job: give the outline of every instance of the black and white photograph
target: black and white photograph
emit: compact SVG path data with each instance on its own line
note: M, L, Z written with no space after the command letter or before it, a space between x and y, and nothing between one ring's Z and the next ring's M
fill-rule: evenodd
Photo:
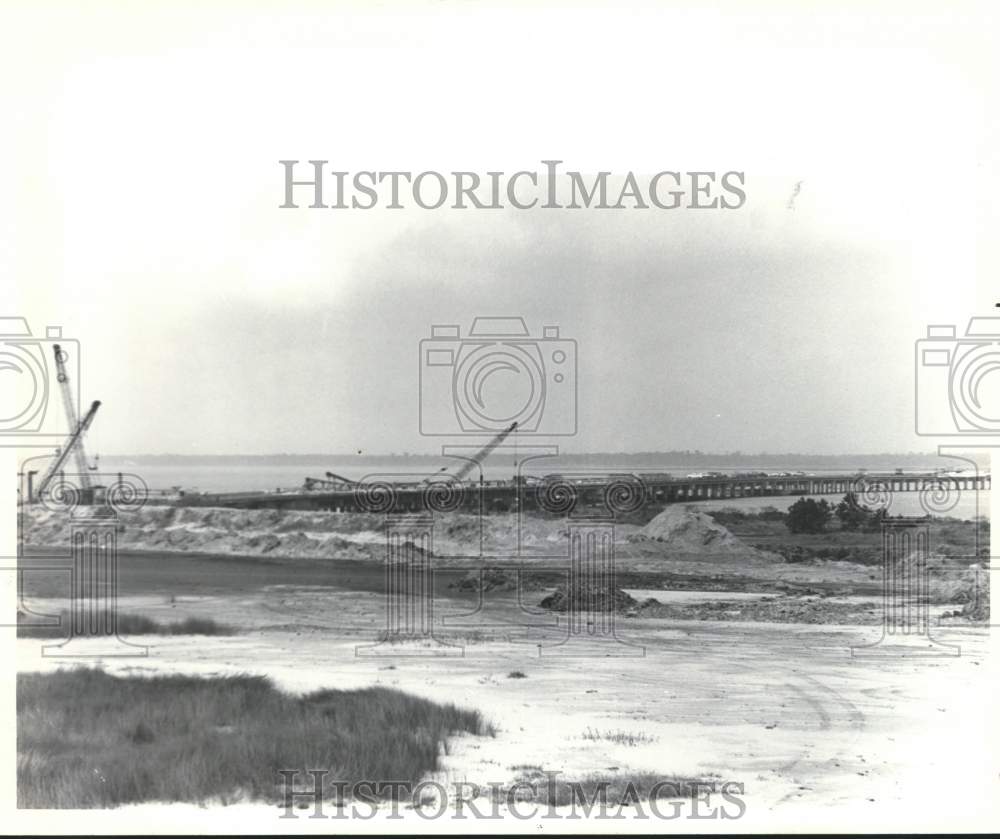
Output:
M988 2L519 2L279 0L9 0L0 6L0 804L4 834L601 834L990 833L1000 828L996 636L992 626L991 455L1000 445L1000 109L1000 9Z

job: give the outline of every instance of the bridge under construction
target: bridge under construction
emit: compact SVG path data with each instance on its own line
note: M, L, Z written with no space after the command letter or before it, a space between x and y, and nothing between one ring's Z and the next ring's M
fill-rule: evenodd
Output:
M319 486L314 478L304 489L283 491L185 494L172 502L182 505L261 509L265 508L349 512L405 512L436 511L503 512L518 509L566 514L579 507L604 507L613 512L628 512L650 505L707 500L767 496L806 496L856 493L861 504L869 501L877 507L877 498L896 493L915 492L943 500L957 493L990 490L992 477L988 473L947 475L936 472L898 474L748 475L684 477L652 472L610 472L602 474L553 473L540 476L522 476L509 480L460 480L442 473L423 480L392 481L376 476L356 481L330 479Z
M962 493L991 489L991 474L974 471L955 473L919 472L819 474L759 472L678 476L662 472L630 469L553 472L541 475L519 473L507 480L486 480L482 471L483 462L519 429L517 421L499 430L489 442L473 454L460 456L461 464L422 476L372 475L356 481L328 471L323 478L306 477L301 488L288 490L212 493L175 491L142 493L147 502L183 506L391 513L464 511L485 513L530 510L566 515L583 507L618 514L671 503L766 496L807 496L856 494L860 503L881 506L889 495L906 492L922 493L923 507L946 513L950 500ZM105 488L94 484L83 441L101 403L96 400L82 419L77 414L60 345L53 346L57 379L61 388L69 434L35 488L29 472L26 500L30 503L43 500L52 486L65 484L64 466L71 457L75 460L81 501L89 504L99 500Z

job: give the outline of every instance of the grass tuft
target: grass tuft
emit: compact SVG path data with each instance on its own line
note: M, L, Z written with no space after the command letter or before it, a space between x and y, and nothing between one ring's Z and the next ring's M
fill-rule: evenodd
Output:
M613 730L601 731L588 727L581 737L586 740L611 742L623 745L633 746L657 742L658 738L643 732L633 732L621 730Z
M18 806L24 808L104 808L144 801L224 802L249 799L283 803L280 770L328 769L330 780L392 779L413 784L437 768L448 737L459 731L493 736L496 732L477 712L439 704L381 686L349 691L325 690L298 697L279 691L266 677L245 675L204 678L176 675L118 677L96 669L80 668L49 673L20 673L17 682L18 752ZM310 777L302 773L298 786L308 788Z

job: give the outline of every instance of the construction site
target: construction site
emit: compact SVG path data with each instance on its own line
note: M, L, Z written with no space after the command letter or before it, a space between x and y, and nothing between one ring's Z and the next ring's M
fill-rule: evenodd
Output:
M559 469L552 452L520 442L514 475L487 480L483 466L518 433L514 422L483 445L442 453L442 466L428 474L305 475L300 486L263 492L200 492L147 486L139 476L99 470L88 454L87 435L102 403L78 416L59 345L52 348L68 424L65 440L48 461L30 460L21 477L19 581L19 669L48 673L93 654L110 674L265 674L286 691L378 685L478 709L496 726L496 736L456 735L432 777L440 780L523 783L550 769L574 778L665 771L738 782L745 786L749 823L794 824L849 801L877 801L886 824L914 823L913 788L900 788L900 776L912 777L912 752L935 756L935 786L958 782L965 757L950 729L924 725L928 708L947 708L950 721L982 719L988 613L988 520L952 515L957 496L989 497L987 472L717 473L674 474L631 468L586 471ZM822 533L792 533L784 511L797 499L851 496L870 515L909 495L925 507L921 517L884 515L876 527L852 528L834 516ZM901 563L913 564L921 587L885 595ZM211 635L156 630L193 621ZM275 806L246 799L238 807Z
M426 476L373 474L354 480L329 471L322 477L305 476L301 486L262 492L190 492L181 487L170 489L141 487L148 503L247 509L274 509L390 513L426 511L490 514L532 510L566 514L577 508L602 508L611 515L672 503L756 497L842 495L852 493L867 496L913 492L922 494L987 492L991 485L990 473L952 474L942 468L924 472L858 472L839 474L773 473L759 472L691 474L683 476L638 470L569 474L545 469L558 450L551 447L514 447L524 454L510 479L486 480L482 464L519 431L515 421L477 450L466 447L445 447L443 459L449 463ZM76 503L101 503L108 488L90 477L99 469L87 459L86 436L102 403L94 400L85 414L79 417L60 344L53 344L54 363L67 423L67 437L44 470L28 469L23 474L22 503L34 504L50 495L54 487L72 487Z

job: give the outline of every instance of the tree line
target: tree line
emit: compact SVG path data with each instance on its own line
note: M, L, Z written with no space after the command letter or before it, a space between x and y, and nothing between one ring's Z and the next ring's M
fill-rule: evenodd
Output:
M885 514L885 510L873 510L862 504L855 493L849 491L838 504L834 505L824 499L801 498L790 507L785 517L785 524L792 533L823 533L836 517L842 530L878 531Z

